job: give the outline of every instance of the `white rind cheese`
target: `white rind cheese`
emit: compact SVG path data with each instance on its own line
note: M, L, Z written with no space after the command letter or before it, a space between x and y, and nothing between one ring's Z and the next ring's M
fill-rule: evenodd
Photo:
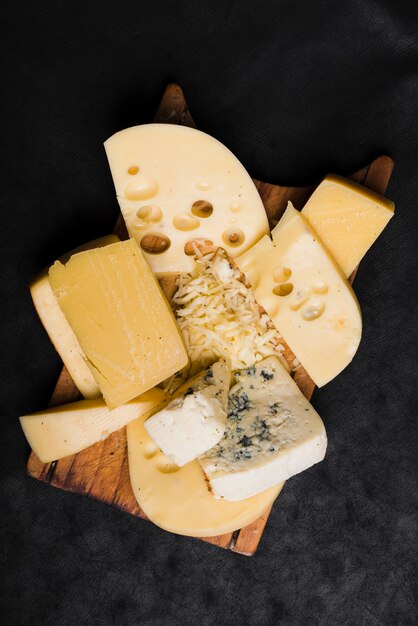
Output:
M105 439L112 433L141 416L145 418L165 400L166 396L161 389L154 388L135 399L113 410L109 410L102 399L84 400L52 408L36 413L20 417L20 422L25 435L31 448L43 463L48 463L79 452L92 445Z
M221 439L225 429L231 368L228 361L222 359L199 374L180 388L175 397L167 406L151 417L144 424L146 430L163 452L178 466L184 465L212 447Z
M209 481L214 495L225 500L236 501L252 496L303 471L324 458L327 445L327 438L322 420L287 372L275 357L271 357L236 374L237 383L229 392L228 416L225 434L218 444L198 459Z
M241 163L223 144L203 132L183 126L167 124L148 124L125 129L115 134L104 143L119 203L130 237L135 238L142 249L148 262L155 273L193 271L193 258L185 253L185 244L196 238L209 240L215 245L224 247L231 256L237 256L252 246L256 241L269 232L268 221L262 201L251 178ZM159 253L153 253L156 243Z

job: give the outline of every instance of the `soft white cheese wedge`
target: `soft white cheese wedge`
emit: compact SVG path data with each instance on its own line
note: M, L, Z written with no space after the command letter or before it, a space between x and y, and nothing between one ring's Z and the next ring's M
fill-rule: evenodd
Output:
M159 447L176 465L181 467L215 445L221 438L225 430L230 379L230 364L226 359L221 359L205 370L201 372L179 389L174 398L167 406L151 417L144 424L146 430Z
M146 417L166 399L166 394L160 389L154 388L131 401L110 411L102 399L83 400L51 408L44 411L20 417L20 422L25 435L31 448L43 463L51 462L76 453L106 438L112 433L139 417Z
M198 458L209 481L214 495L230 501L236 501L250 497L303 471L324 458L327 445L327 437L322 420L276 357L270 357L249 368L236 373L237 384L230 390L229 397L227 424L224 436L213 448Z

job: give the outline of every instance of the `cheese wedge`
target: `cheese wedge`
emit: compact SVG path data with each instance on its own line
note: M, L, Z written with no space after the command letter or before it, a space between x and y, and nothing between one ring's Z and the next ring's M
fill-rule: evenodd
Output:
M335 175L329 175L321 183L314 192L302 210L304 216L329 250L344 274L348 277L357 266L363 257L394 215L394 203L382 196L356 183Z
M131 421L141 416L145 418L167 398L161 389L155 388L148 391L137 398L113 410L109 410L103 400L99 399L91 400L84 400L52 408L36 413L20 417L20 423L30 446L42 463L48 463L79 452L92 445L107 438L110 434L123 427Z
M155 273L173 272L187 272L193 270L193 258L187 254L187 243L196 238L203 238L225 248L231 256L237 256L250 247L265 234L269 232L268 221L262 201L251 178L237 158L220 142L203 132L183 126L167 124L149 124L125 129L110 137L104 144L121 210L130 236L136 239Z
M65 266L57 261L49 270L49 281L60 306L72 328L86 357L88 364L109 408L117 407L151 388L186 365L188 357L173 314L153 274L134 240L128 240L101 248L82 252L72 256Z
M75 384L85 398L97 398L101 396L99 388L85 360L84 354L77 339L59 305L50 285L48 275L48 269L44 269L30 284L31 295L38 314L44 327ZM79 247L59 259L64 264L71 255L81 251L99 247L118 242L119 238L115 235L111 235L92 241Z
M360 309L352 288L305 218L289 203L287 210L272 232L273 242L267 235L250 250L236 260L241 270L251 283L256 298L270 316L277 329L317 386L321 387L338 375L352 360L360 342L362 327Z
M193 461L180 468L173 463L170 458L163 454L145 430L144 425L145 418L141 417L129 423L127 427L128 454L130 479L133 492L140 508L154 524L168 531L178 534L196 537L215 536L235 531L253 522L271 506L282 488L283 484L276 485L252 498L236 502L229 502L214 498L210 492L202 470L197 460Z
M231 370L230 363L224 359L221 359L186 383L177 391L172 401L165 407L148 419L144 425L146 430L161 450L178 466L184 465L215 445L222 437L225 429L228 398Z
M252 367L235 374L238 383L230 390L229 397L227 427L223 437L215 447L199 457L199 461L209 481L215 496L230 501L236 501L253 496L321 461L324 457L327 445L327 438L322 420L276 357L270 357Z

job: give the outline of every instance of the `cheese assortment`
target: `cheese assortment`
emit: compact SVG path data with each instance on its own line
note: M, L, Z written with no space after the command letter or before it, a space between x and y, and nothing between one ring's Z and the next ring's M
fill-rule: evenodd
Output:
M321 461L325 455L327 444L326 432L322 420L275 356L269 358L235 374L236 382L229 394L227 423L224 436L212 449L199 457L199 461L209 481L214 495L231 501L241 500L257 494Z
M45 329L73 380L79 390L86 399L101 398L100 390L88 366L83 352L77 338L60 307L50 285L47 268L31 282L30 287L31 295L36 309ZM63 264L75 253L90 249L99 247L118 242L119 238L115 235L109 235L86 244L72 251L60 259Z
M154 272L187 272L193 270L193 252L188 243L197 238L204 238L225 249L232 256L237 256L253 245L256 241L269 232L268 222L262 201L251 178L239 161L227 148L214 138L200 131L182 126L167 124L148 124L125 129L115 134L105 142L105 148L122 214L130 237L135 238Z
M178 390L170 403L151 417L145 423L145 429L162 451L178 466L182 466L214 446L224 434L227 414L228 392L230 384L231 370L230 362L222 358L190 380Z
M362 324L359 305L350 285L304 217L289 203L287 210L272 232L272 239L266 235L250 250L237 259L237 263L252 285L257 300L268 313L282 336L317 386L321 387L330 381L350 363L356 352L361 338Z
M166 394L160 388L153 388L135 399L112 410L108 409L103 399L83 400L48 409L40 412L20 417L21 426L32 449L43 463L51 462L79 452L92 445L107 438L110 434L125 426L131 421L141 417L146 417L166 400Z
M129 240L90 250L73 255L65 265L57 261L49 270L49 280L53 291L83 350L87 362L109 408L117 407L151 388L187 364L188 358L172 312L154 276L134 240Z
M394 203L387 199L353 182L335 175L326 177L317 188L303 208L302 213L308 220L312 227L322 240L345 275L350 276L368 250L386 226L394 214Z
M130 481L134 495L143 512L159 527L179 534L204 537L230 533L252 523L271 506L287 479L323 460L328 442L323 422L291 377L296 363L300 363L318 386L325 385L351 362L361 339L361 316L358 302L346 278L393 215L393 203L335 176L325 178L300 214L290 205L270 235L264 206L248 173L228 149L210 136L192 129L171 125L153 124L125 129L104 143L120 206L131 239L123 242L113 236L92 242L60 259L31 283L31 292L38 314L79 390L88 399L20 417L22 428L34 452L44 464L79 452L126 425Z

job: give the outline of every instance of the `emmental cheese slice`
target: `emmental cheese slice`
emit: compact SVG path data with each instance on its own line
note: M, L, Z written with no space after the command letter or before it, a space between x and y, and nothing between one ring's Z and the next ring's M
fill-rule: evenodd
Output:
M137 398L113 410L109 410L103 400L84 400L52 408L36 413L20 417L20 422L25 435L31 448L43 463L48 463L79 452L94 444L107 438L110 434L123 427L131 421L141 416L145 418L165 400L165 394L161 389L155 388L148 391Z
M145 428L157 445L178 466L184 465L215 445L224 434L231 372L230 362L221 359L188 381L176 392L175 396L169 404L151 417L145 423Z
M47 268L42 272L31 282L30 287L31 294L35 307L43 325L75 384L84 397L89 399L101 397L99 388L85 360L83 352L77 339L59 305L50 285ZM59 259L62 263L66 262L71 255L84 250L101 247L109 244L118 242L119 238L115 235L109 235L82 245Z
M214 448L199 457L199 461L209 481L215 496L230 501L236 501L253 496L281 481L305 470L323 459L326 451L327 439L324 426L321 419L276 357L270 357L252 367L235 374L237 382L229 394L227 427L224 436Z
M128 455L130 480L134 495L141 509L154 524L168 531L178 534L196 537L215 536L235 531L253 522L270 507L283 487L283 483L274 486L256 496L237 502L229 502L215 498L210 492L202 470L197 460L189 463L180 468L173 463L170 458L163 454L145 430L144 425L145 418L141 417L127 424Z
M203 132L183 126L167 124L148 124L125 129L111 137L104 143L120 207L130 236L136 239L155 273L193 271L193 262L187 244L196 238L204 239L224 248L233 257L242 253L269 231L268 222L263 203L251 178L237 158L220 142Z
M109 408L114 408L143 393L186 365L188 358L172 311L153 274L134 240L130 240L83 252L73 255L65 265L57 261L49 270L49 280L53 291L84 352L87 362Z
M350 285L305 218L289 203L287 210L278 224L272 232L273 242L267 235L251 249L237 259L237 263L252 285L257 301L264 307L282 336L316 385L321 387L338 375L351 361L357 350L361 337L362 325L359 305Z
M386 226L394 214L394 203L380 195L356 183L335 175L328 175L317 188L304 207L302 213L326 246L346 276L350 276L368 250Z

